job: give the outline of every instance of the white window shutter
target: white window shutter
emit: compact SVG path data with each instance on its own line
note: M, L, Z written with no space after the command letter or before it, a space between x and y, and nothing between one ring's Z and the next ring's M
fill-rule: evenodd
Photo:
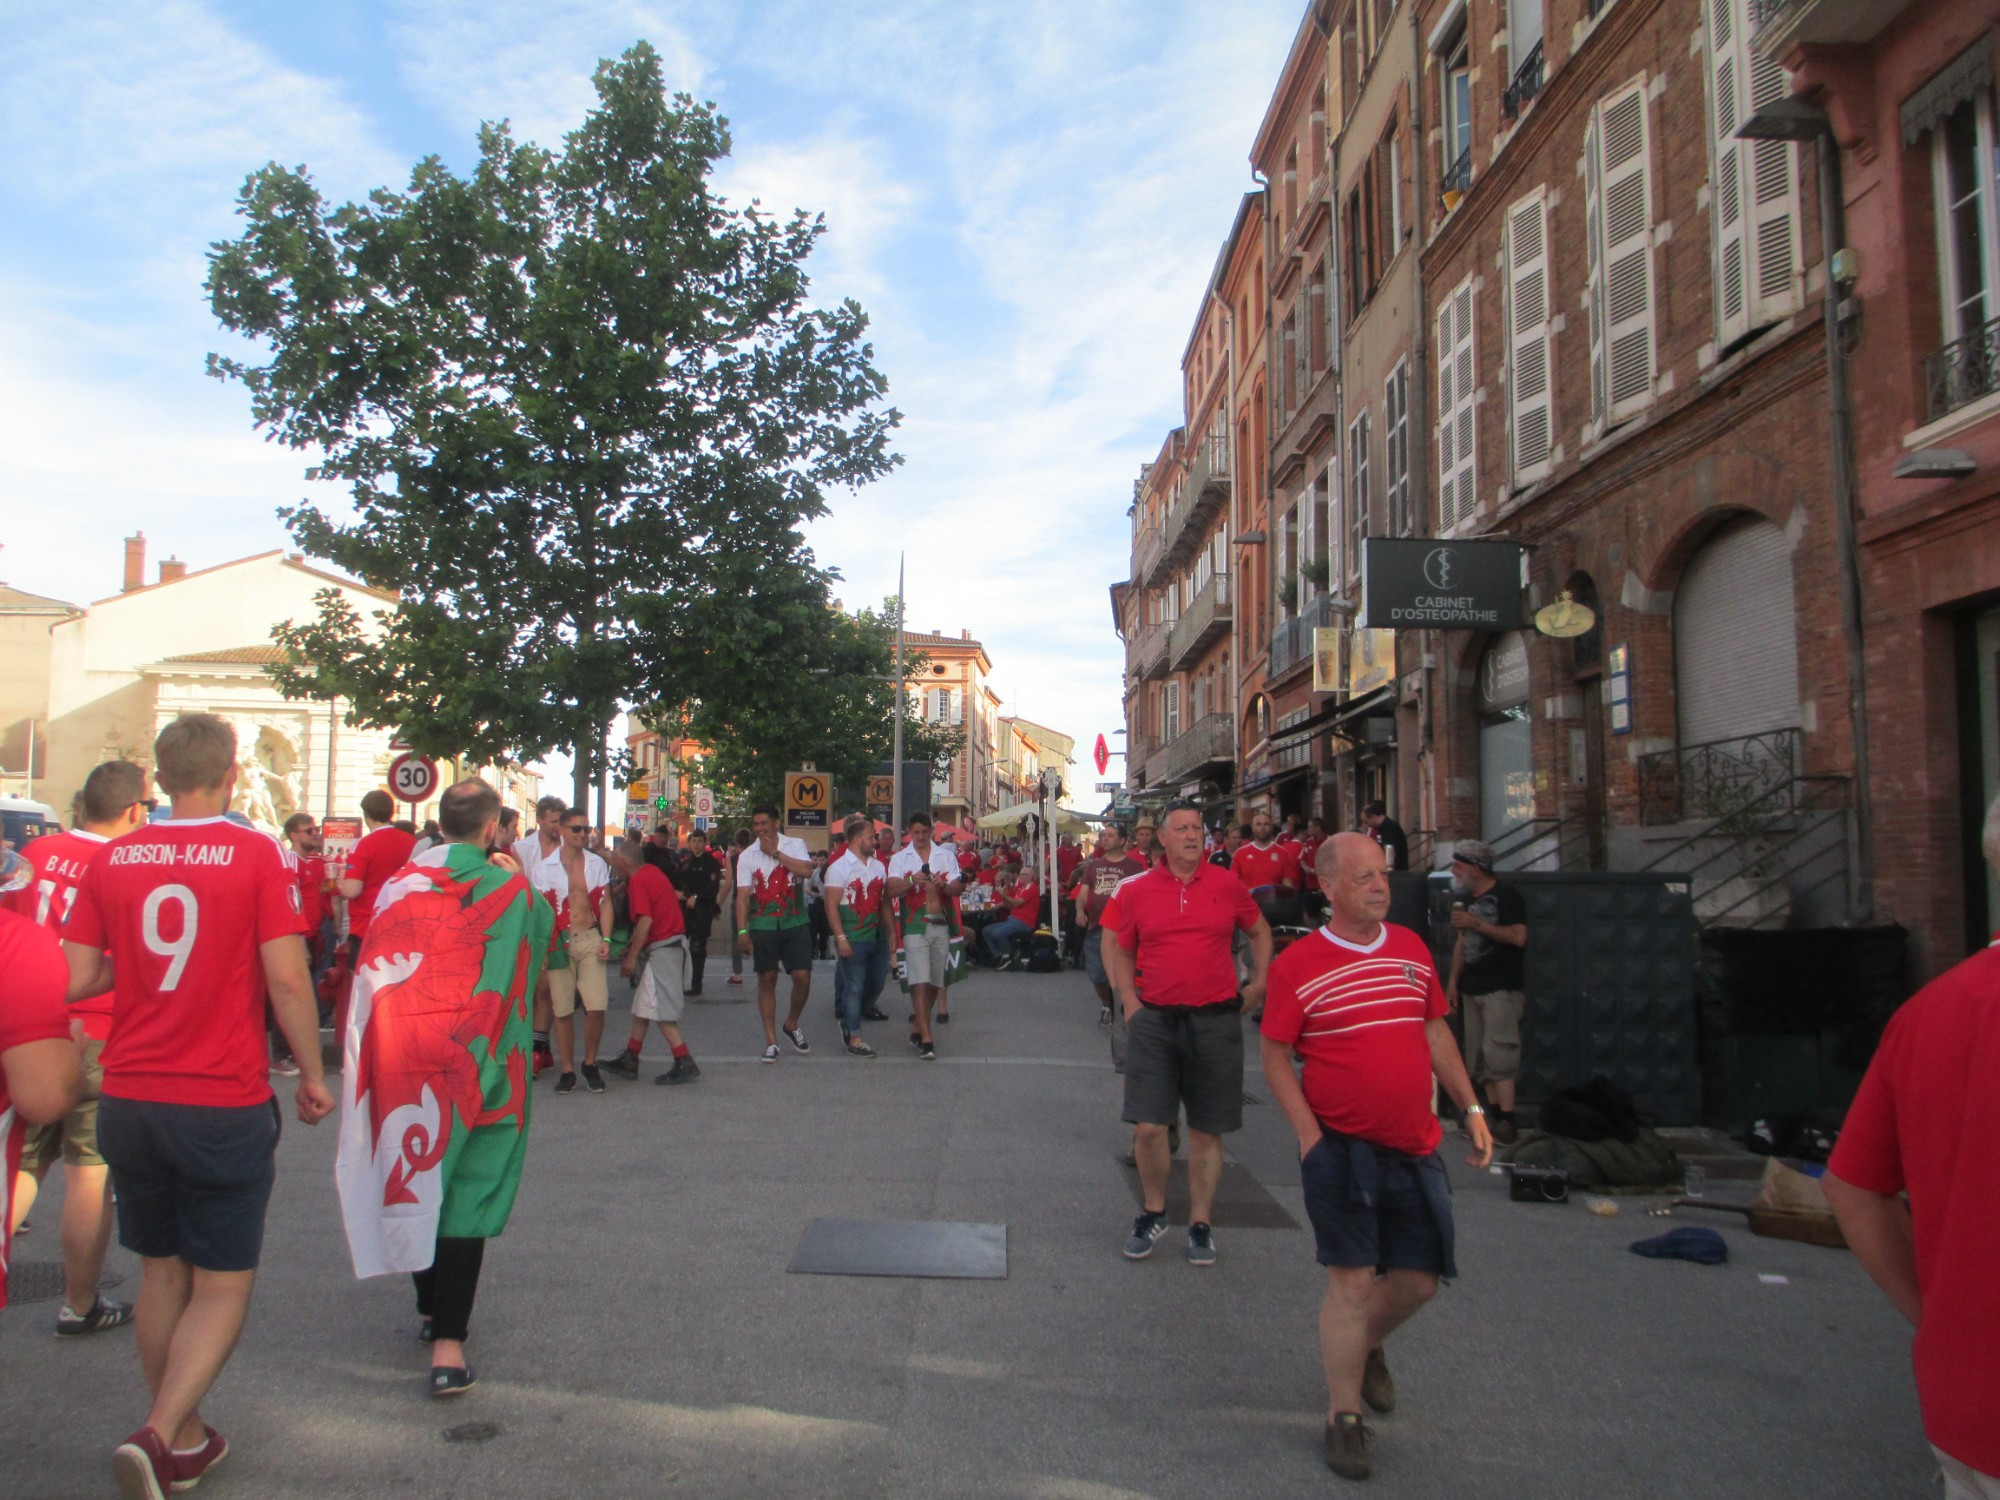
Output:
M1510 207L1505 222L1509 344L1508 380L1512 482L1518 489L1545 477L1550 471L1551 436L1550 305L1546 198L1539 188Z
M964 695L963 690L949 690L948 694L950 709L950 723L954 726L959 726L963 724L964 712Z
M1437 316L1434 347L1438 364L1435 449L1437 456L1437 484L1438 508L1436 530L1441 533L1449 530L1454 520L1456 459L1454 334L1455 330L1454 297L1448 296L1441 300Z
M1475 297L1470 276L1445 298L1438 316L1439 383L1438 450L1439 460L1438 531L1448 531L1472 515L1476 507L1475 395L1476 385Z
M1742 63L1745 54L1743 0L1708 0L1708 69L1714 169L1710 202L1714 225L1717 344L1720 349L1739 341L1749 330L1748 223L1744 208L1748 147L1734 136L1745 114Z
M1765 327L1796 312L1802 301L1799 218L1800 212L1798 153L1794 143L1779 141L1744 142L1747 171L1746 217L1750 252L1747 259L1750 276L1748 315L1751 328ZM1789 84L1783 67L1768 58L1745 51L1750 110L1754 110L1789 95Z
M1586 218L1587 292L1591 421L1595 433L1600 436L1608 426L1609 395L1606 380L1605 337L1606 324L1602 224L1603 209L1600 135L1598 113L1593 109L1587 129L1585 151L1586 177Z
M1599 103L1597 137L1601 161L1606 373L1609 421L1616 422L1645 408L1653 398L1655 351L1650 164L1645 85L1640 79Z

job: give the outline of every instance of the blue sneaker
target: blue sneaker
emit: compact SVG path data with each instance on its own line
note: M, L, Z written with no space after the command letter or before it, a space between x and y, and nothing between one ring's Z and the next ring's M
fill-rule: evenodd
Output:
M1141 1260L1150 1256L1157 1241L1164 1236L1168 1228L1168 1222L1164 1213L1156 1214L1147 1212L1140 1215L1135 1219L1132 1234L1124 1244L1123 1253L1126 1258L1132 1260Z

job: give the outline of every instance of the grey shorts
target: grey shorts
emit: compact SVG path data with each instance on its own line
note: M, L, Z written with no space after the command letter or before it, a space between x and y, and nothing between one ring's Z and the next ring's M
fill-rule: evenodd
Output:
M683 1015L688 948L684 937L676 937L649 947L637 974L632 1003L632 1016L638 1020L678 1023Z
M751 932L754 973L810 971L813 961L814 943L810 925L803 923L797 926L772 930L759 930Z
M950 982L952 934L942 926L927 926L922 932L906 934L904 941L904 953L907 981L910 986L925 985L941 988Z
M1083 940L1083 960L1087 977L1094 986L1110 986L1102 955L1102 942L1104 935L1102 928L1094 928L1087 932Z
M1239 1005L1233 1002L1215 1009L1165 1008L1142 1005L1131 1020L1125 1052L1124 1122L1172 1125L1184 1105L1190 1129L1217 1135L1238 1130L1242 1122L1244 1053L1243 1018Z
M1462 995L1466 1064L1474 1079L1495 1082L1513 1081L1518 1075L1522 1056L1521 1028L1526 999L1522 991L1498 991L1477 995Z

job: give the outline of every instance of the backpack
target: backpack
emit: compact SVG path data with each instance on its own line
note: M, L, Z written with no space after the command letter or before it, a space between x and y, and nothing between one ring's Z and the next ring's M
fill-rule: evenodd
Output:
M1061 956L1052 933L1043 929L1036 932L1031 942L1029 957L1026 967L1029 973L1059 973L1062 968Z

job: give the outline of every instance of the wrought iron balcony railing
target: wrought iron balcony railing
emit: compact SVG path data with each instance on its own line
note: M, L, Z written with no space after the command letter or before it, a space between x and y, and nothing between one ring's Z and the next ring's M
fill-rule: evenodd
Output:
M1213 574L1170 630L1166 656L1168 669L1178 671L1192 664L1201 651L1226 631L1232 618L1230 606L1229 574Z
M2000 389L2000 319L1995 319L1927 357L1925 362L1927 422L1934 421Z
M1801 763L1799 730L1783 729L1745 737L1683 747L1642 757L1638 763L1641 822L1653 826L1693 820L1726 819L1754 805L1773 816L1791 811L1790 802L1778 790L1798 777Z
M1512 80L1503 95L1502 104L1503 115L1510 120L1517 118L1524 106L1538 94L1543 83L1545 61L1543 44L1539 40L1516 69Z
M1178 780L1212 763L1232 761L1231 714L1211 713L1197 720L1183 733L1170 742L1166 748L1166 780Z
M1318 595L1298 615L1274 625L1269 643L1267 659L1267 677L1274 683L1297 668L1311 662L1316 629L1335 625L1336 619L1328 595Z
M1460 152L1456 159L1442 175L1439 191L1441 195L1452 194L1463 195L1469 187L1472 167L1471 151L1469 146Z

